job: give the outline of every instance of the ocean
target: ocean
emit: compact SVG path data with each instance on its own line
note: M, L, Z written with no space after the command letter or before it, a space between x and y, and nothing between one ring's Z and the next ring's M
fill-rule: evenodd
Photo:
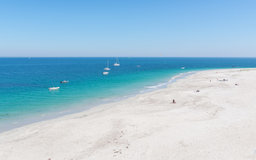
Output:
M115 68L113 65L117 58L107 57L102 58L0 58L0 132L27 124L85 110L100 104L116 101L142 93L165 87L171 82L170 80L173 76L180 75L180 78L185 76L188 73L192 73L201 70L224 68L251 68L256 67L256 58L127 58L119 58L120 66ZM106 67L108 60L111 69L106 77L102 74L104 66ZM57 86L61 89L54 91L49 91L48 88ZM69 80L69 83L61 84L61 80Z

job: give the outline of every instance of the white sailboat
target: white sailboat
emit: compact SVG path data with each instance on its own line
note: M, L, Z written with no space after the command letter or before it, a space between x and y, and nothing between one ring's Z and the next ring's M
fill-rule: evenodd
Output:
M118 58L116 58L116 62L112 65L116 67L119 66L120 66L120 64Z
M106 71L105 72L104 70L103 75L108 75L110 73Z
M105 71L110 71L111 69L109 67L109 61L107 61L107 67L104 68Z

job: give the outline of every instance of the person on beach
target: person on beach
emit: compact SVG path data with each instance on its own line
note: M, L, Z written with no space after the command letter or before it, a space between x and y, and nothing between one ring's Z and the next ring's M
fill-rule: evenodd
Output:
M174 98L172 102L174 105L176 102Z

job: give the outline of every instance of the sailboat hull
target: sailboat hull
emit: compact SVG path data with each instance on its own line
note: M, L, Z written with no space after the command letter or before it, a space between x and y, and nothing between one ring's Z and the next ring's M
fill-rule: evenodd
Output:
M112 69L109 68L108 67L104 68L104 70L108 71Z
M108 72L103 72L103 75L108 75L110 73Z

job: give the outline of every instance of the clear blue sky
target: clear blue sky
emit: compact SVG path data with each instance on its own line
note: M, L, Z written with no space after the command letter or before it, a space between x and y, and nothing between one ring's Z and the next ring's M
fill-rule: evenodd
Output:
M75 56L85 57L90 56L166 56L175 57L180 56L199 57L241 57L245 56L256 57L256 0L89 0L0 0L0 56L29 56L33 57L50 56L62 56L66 57Z

